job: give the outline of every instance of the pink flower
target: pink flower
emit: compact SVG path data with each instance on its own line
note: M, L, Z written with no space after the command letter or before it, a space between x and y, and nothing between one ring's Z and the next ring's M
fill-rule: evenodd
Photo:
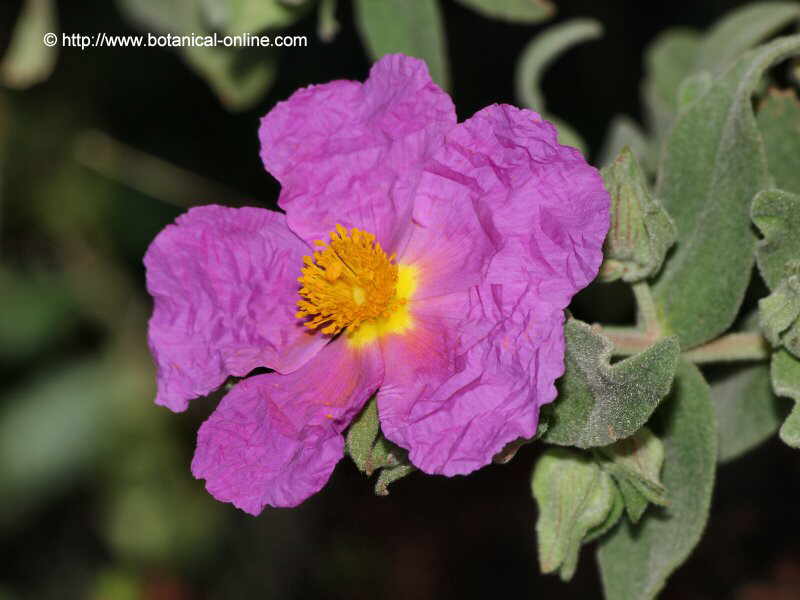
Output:
M262 209L207 206L191 210L159 234L145 255L148 289L156 301L148 338L158 369L158 403L182 412L190 399L217 389L229 375L244 376L259 366L275 371L250 377L235 385L200 429L192 470L213 496L256 515L266 506L295 506L323 487L343 453L343 431L376 392L382 430L389 439L408 450L410 459L423 472L448 475L466 474L487 464L508 442L535 435L540 407L556 397L555 380L563 373L563 311L574 294L596 277L608 223L609 198L598 174L576 150L557 144L555 128L533 112L494 104L458 125L451 100L432 82L422 61L394 54L374 64L367 82L337 81L301 89L264 116L260 130L264 166L283 184L279 202L286 215Z

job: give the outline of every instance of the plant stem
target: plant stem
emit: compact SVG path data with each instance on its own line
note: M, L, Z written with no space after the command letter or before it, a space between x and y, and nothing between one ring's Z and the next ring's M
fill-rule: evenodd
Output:
M638 309L639 323L643 331L651 334L656 333L660 330L657 315L657 311L650 287L647 281L641 281L633 284L632 287Z
M661 326L658 321L656 305L647 281L634 283L632 287L637 304L638 318L638 327L620 327L596 325L594 327L611 341L614 347L613 352L614 356L631 356L643 351L659 340L662 336ZM720 362L763 360L770 356L770 346L759 332L741 332L728 334L701 346L693 348L683 353L684 358L696 364Z
M624 327L602 326L596 325L597 330L605 336L612 342L614 347L613 354L617 356L628 356L636 354L646 349L656 341L657 337L640 329L632 327Z
M770 348L766 340L759 332L745 332L728 334L704 345L692 349L683 354L685 359L697 364L713 362L723 362L753 360L761 360L769 357Z

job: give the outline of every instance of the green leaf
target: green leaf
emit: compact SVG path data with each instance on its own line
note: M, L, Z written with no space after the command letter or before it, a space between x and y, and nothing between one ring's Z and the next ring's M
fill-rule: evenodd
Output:
M0 67L0 79L5 86L17 89L24 89L46 80L54 69L58 52L57 47L60 43L60 33L58 29L55 5L53 0L26 0L14 29L12 38ZM47 32L57 36L57 44L50 46L44 43L44 37Z
M626 507L626 502L618 486L611 485L613 489L612 494L613 495L612 506L604 522L588 531L583 540L584 545L603 536L615 526L621 517Z
M336 36L340 29L340 25L336 17L336 12L337 0L321 0L319 5L317 27L317 35L322 41L327 43L332 41Z
M800 361L785 350L780 350L773 355L771 366L771 373L773 388L777 395L790 398L796 402L790 414L781 427L779 434L781 438L786 444L795 448L800 448Z
M662 339L643 352L612 365L610 361L613 344L585 323L570 318L565 325L566 342L565 373L559 383L559 396L549 408L550 426L542 439L547 443L585 448L607 445L632 435L646 422L660 401L670 390L678 359L679 347L675 338Z
M457 0L463 5L479 13L485 17L520 23L535 23L549 19L555 14L556 10L555 6L547 0Z
M714 482L717 452L716 447L717 436L708 386L699 370L691 363L680 361L673 392L658 416L664 427L660 434L665 451L662 480L670 493L670 504L649 515L637 525L624 522L599 543L598 557L606 600L645 600L654 598L663 587L667 578L688 556L699 540L707 520Z
M675 250L658 279L654 292L665 331L679 335L683 348L690 348L714 338L730 326L737 314L750 278L755 240L749 221L749 205L755 193L767 186L769 181L764 151L751 105L751 95L763 72L773 64L800 50L800 35L777 40L746 54L715 80L710 90L679 116L666 143L656 193L678 227L678 241Z
M540 569L544 574L560 570L561 579L566 580L571 578L576 568L581 544L590 531L605 524L615 504L614 486L609 475L602 470L590 456L565 449L547 449L537 462L532 475L531 488L539 510L536 527Z
M307 13L312 3L304 0L290 2L279 0L228 0L222 5L227 5L228 13L226 32L231 35L240 35L246 33L255 34L268 29L274 30L289 27Z
M677 97L677 104L678 114L689 108L694 102L710 90L712 83L712 75L707 71L700 71L684 79L678 90Z
M546 111L545 100L540 88L540 81L547 68L564 52L576 44L602 36L602 26L596 21L589 19L575 19L550 28L532 40L523 51L517 63L515 78L517 96L523 105L538 112L557 127L559 143L577 148L583 153L587 152L586 143L572 126Z
M177 49L187 64L207 82L227 109L233 111L244 110L254 105L272 84L276 76L278 52L276 48L247 48L200 46L183 46ZM210 34L211 28L207 15L209 9L207 0L189 0L182 2L164 2L157 0L117 0L121 11L145 30L155 30L165 34L186 35L194 34L199 36ZM240 10L247 16L251 2L234 2L228 6L224 15L214 17L218 19L235 19ZM270 0L266 2L256 2L255 11L262 15L272 10L267 7L276 1ZM261 21L255 20L244 28L249 32L259 31L256 27ZM296 8L287 9L295 12Z
M541 80L546 69L564 52L577 44L601 37L603 29L600 23L591 19L574 19L549 28L534 38L525 48L518 59L515 74L516 95L522 105L538 112L545 118L554 122L559 130L559 141L563 144L572 145L581 149L585 148L585 144L577 134L570 127L547 114L545 100L540 88Z
M41 272L16 272L0 267L0 314L5 315L0 321L0 359L7 364L28 360L37 352L41 351L75 326L76 303L63 276Z
M543 115L551 124L555 126L558 133L557 139L559 144L572 147L578 149L583 155L587 155L588 149L587 144L583 138L571 125L557 117L550 114Z
M358 468L368 476L380 468L397 466L405 462L406 452L388 440L381 434L376 397L373 396L349 428L346 437L346 451Z
M346 450L361 472L373 472L369 465L373 447L380 430L380 424L378 416L376 397L372 397L361 412L352 423L348 430L346 438Z
M795 2L761 2L752 3L731 12L717 22L708 32L699 48L694 66L695 70L708 70L714 73L720 72L747 50L800 17L800 5Z
M389 485L402 478L416 471L416 467L410 464L403 464L395 467L385 468L380 471L375 487L375 494L381 496L387 496L389 493Z
M667 504L666 489L659 479L664 459L664 448L660 440L647 427L643 427L630 437L619 441L614 444L598 449L598 454L605 459L601 463L601 467L611 474L618 483L626 482L648 501L661 505Z
M0 524L13 520L18 513L29 508L46 496L67 487L78 475L86 472L101 453L108 439L107 371L95 360L87 360L51 370L3 398L0 416L0 478L3 488L4 507L0 514Z
M665 137L678 111L677 92L682 81L691 73L700 42L700 35L695 31L677 28L668 30L657 37L645 53L645 61L647 76L643 82L642 92L648 112L648 119L657 143Z
M759 320L761 329L769 342L775 347L782 345L796 356L800 357L800 323L797 319L800 315L800 275L793 275L783 280L773 292L759 301Z
M759 107L757 121L764 141L770 173L777 187L800 195L800 171L797 167L797 158L800 154L800 103L794 90L782 91L772 88Z
M626 115L616 115L611 121L597 162L599 166L605 167L612 163L623 148L627 146L640 162L642 166L647 172L651 172L654 167L649 145L649 141L639 125Z
M756 364L737 368L734 372L711 385L711 395L714 405L718 432L719 462L728 462L748 452L776 433L785 415L782 405L772 391L769 370L766 364Z
M193 0L181 2L165 2L161 0L117 0L118 7L123 15L135 23L138 28L155 32L166 33L172 32L179 33L191 33L192 29L199 19L199 5Z
M357 27L372 58L376 60L386 54L399 52L425 60L433 80L446 90L449 86L449 70L446 52L445 36L440 9L436 0L416 0L412 3L405 0L356 0L355 5Z
M645 176L630 149L625 147L612 164L602 170L605 185L612 199L611 227L605 241L604 255L605 259L600 271L602 279L609 282L618 279L633 283L652 276L659 271L667 251L674 243L676 232L674 224L659 202L651 195Z
M800 237L797 233L800 229L800 196L779 190L767 190L759 193L753 201L751 215L753 221L764 237L757 243L756 258L760 273L770 289L775 289L785 277L797 274L797 267L800 260Z
M630 520L634 524L638 523L645 512L650 502L642 493L640 493L630 480L622 478L615 481L624 501L624 505Z
M677 92L685 78L701 71L708 71L715 76L748 49L782 28L798 16L800 9L795 2L758 2L741 8L728 14L711 28L707 35L701 37L697 32L686 29L671 29L660 36L648 50L645 57L647 76L643 88L643 94L657 142L664 139L678 112L678 101Z
M264 48L252 52L248 49L209 47L184 47L180 49L186 61L212 88L224 106L231 111L240 111L251 107L258 102L274 81L277 71L277 53L269 48Z

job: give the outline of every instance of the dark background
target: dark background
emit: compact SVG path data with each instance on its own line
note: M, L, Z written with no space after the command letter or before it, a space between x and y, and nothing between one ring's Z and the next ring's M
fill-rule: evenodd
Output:
M416 474L395 484L389 497L379 499L347 458L340 463L327 487L296 510L268 509L257 519L210 499L188 471L196 429L219 399L196 400L188 412L177 416L152 404L153 374L145 339L149 309L141 258L154 235L183 210L156 171L142 171L124 155L103 174L91 167L109 156L87 142L86 131L100 131L123 144L222 185L180 184L175 197L196 193L188 202L232 202L274 207L278 188L258 159L257 119L298 87L337 78L365 79L370 62L354 29L350 2L340 1L337 15L342 28L333 43L319 41L313 14L282 33L309 35L309 47L283 50L277 82L255 109L239 113L226 112L208 86L167 49L62 48L53 76L27 91L0 90L0 211L0 321L0 464L0 598L409 598L602 597L591 545L584 549L576 578L568 585L538 572L534 531L536 511L529 489L529 474L540 447L525 446L510 464L451 479ZM639 94L644 49L660 31L673 26L705 28L741 1L667 2L560 0L554 22L524 27L486 19L447 0L442 2L452 74L452 93L461 120L494 101L514 103L513 70L521 49L539 30L572 17L593 17L605 25L604 38L573 48L548 71L543 84L550 111L572 124L587 139L592 156L600 147L610 118L623 112L642 122ZM688 563L670 580L664 598L800 598L800 548L796 498L800 479L796 452L773 440L746 457L721 468L708 532ZM62 32L137 33L110 3L62 2L58 6ZM630 319L631 302L623 286L594 286L579 299L577 309L586 320ZM7 46L21 3L0 2L0 52Z

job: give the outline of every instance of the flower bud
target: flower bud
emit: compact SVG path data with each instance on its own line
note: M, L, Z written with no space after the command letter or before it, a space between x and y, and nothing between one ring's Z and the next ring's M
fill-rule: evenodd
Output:
M644 175L635 157L629 148L625 146L612 164L602 170L604 181L612 199L611 227L605 241L604 252L605 259L600 271L601 280L609 282L618 279L631 283L653 276L659 271L667 251L675 241L676 229L671 219L659 202L651 195Z

